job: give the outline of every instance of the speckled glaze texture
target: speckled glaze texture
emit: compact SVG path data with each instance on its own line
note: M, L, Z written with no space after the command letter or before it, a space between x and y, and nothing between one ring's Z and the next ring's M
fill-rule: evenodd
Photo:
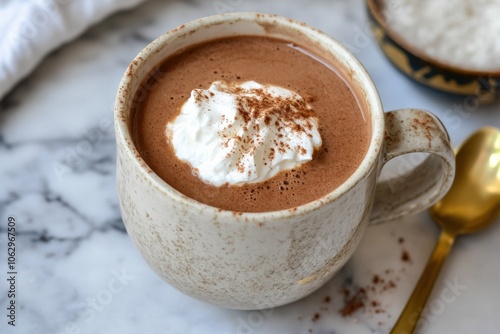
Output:
M117 178L121 212L129 235L152 269L168 283L191 296L226 308L245 309L262 309L286 304L306 296L323 285L338 271L354 252L370 219L375 195L383 197L377 200L373 221L378 221L423 209L438 200L450 186L454 170L453 152L446 132L437 119L423 111L403 110L388 114L385 118L377 92L370 78L356 58L337 42L318 30L286 18L256 13L232 13L209 17L188 23L161 36L142 51L128 68L121 82L115 105L115 123L117 143ZM129 133L129 118L130 106L136 91L155 88L140 86L142 80L155 65L172 53L188 45L215 38L245 34L270 36L289 39L310 47L328 60L339 62L360 90L371 113L372 137L367 155L355 173L342 185L326 196L306 205L276 212L248 213L225 211L196 202L173 189L148 168L135 149ZM395 156L416 151L430 152L436 155L425 163L430 171L415 170L415 179L409 183L404 179L394 187L377 188L377 179L384 163Z
M428 157L419 165L411 166L405 174L385 182L379 182L376 189L374 209L372 213L371 222L375 223L390 219L394 219L408 214L426 209L438 201L449 188L454 178L455 166L455 161L450 140L444 127L437 117L429 112L416 109L403 109L385 113L385 147L384 162L404 154L423 152L430 153Z

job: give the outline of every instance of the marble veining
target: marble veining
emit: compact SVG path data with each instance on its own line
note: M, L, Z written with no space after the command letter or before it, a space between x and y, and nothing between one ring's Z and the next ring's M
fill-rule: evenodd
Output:
M409 81L394 69L377 48L375 39L369 35L363 0L316 1L296 0L223 0L211 1L151 0L135 9L115 14L48 56L35 71L0 102L0 244L5 245L7 216L15 216L17 223L18 316L16 328L6 326L6 298L3 287L0 296L0 333L222 333L387 333L402 309L437 239L438 230L425 212L368 228L359 248L343 269L325 286L307 298L286 306L262 311L231 311L206 304L186 296L164 283L145 263L126 234L119 212L115 180L115 148L112 121L112 109L118 83L129 62L150 41L160 34L189 20L223 11L262 11L288 16L314 25L344 43L362 62L374 80L387 110L408 107L427 109L435 113L447 127L454 143L458 144L477 128L487 125L500 127L500 103L480 107L463 98L453 98L430 91ZM500 220L484 232L459 239L441 274L424 317L420 333L497 333L500 329L498 314L500 307L500 267L495 255L500 247ZM365 305L347 317L338 313L345 305L347 290L351 296L366 287ZM401 171L418 160L407 157L391 164L391 169ZM5 275L6 252L2 245L0 252L0 262ZM376 275L386 283L374 283Z

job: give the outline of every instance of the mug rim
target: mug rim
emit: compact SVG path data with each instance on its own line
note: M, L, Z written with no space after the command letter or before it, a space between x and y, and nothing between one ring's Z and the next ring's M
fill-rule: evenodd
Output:
M203 17L186 23L159 36L144 48L138 54L132 61L120 81L118 92L115 100L114 115L116 142L121 141L127 154L143 176L153 187L177 201L184 202L201 213L222 216L236 216L246 220L268 220L272 218L285 218L304 214L316 210L325 205L334 201L354 187L372 170L380 156L384 135L384 113L380 97L373 81L360 61L342 44L325 33L305 23L279 15L254 12L233 12ZM355 83L360 89L366 103L366 110L370 115L372 125L370 143L363 159L354 172L340 185L327 194L310 202L298 206L275 211L257 212L243 212L221 209L198 201L185 195L174 188L156 174L147 164L135 147L127 120L126 113L130 108L129 99L131 93L135 95L136 91L131 91L132 82L136 73L146 61L164 47L168 41L205 27L222 24L236 24L241 21L250 22L265 25L273 24L302 34L309 40L318 40L329 45L328 50L321 46L327 53L333 53L336 57L341 53L349 62L340 64L344 69L350 71L360 79L360 83Z

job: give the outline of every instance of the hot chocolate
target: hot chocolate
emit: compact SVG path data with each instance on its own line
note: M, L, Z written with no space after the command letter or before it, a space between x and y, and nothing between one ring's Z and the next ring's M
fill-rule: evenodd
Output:
M336 64L328 64L304 48L284 40L252 36L216 40L193 46L165 60L142 85L151 89L141 90L142 95L136 97L136 102L132 111L133 118L132 127L133 140L139 152L150 168L170 185L185 195L203 203L222 209L244 212L259 212L289 209L316 200L332 191L352 175L363 159L368 148L371 135L369 116L358 103L356 92L344 74L335 68ZM219 81L223 85L244 85L249 82L270 85L295 93L306 101L308 110L317 118L321 144L314 152L312 160L282 171L263 181L232 185L228 183L215 185L203 180L191 164L180 160L167 133L168 123L173 123L194 89L207 90Z

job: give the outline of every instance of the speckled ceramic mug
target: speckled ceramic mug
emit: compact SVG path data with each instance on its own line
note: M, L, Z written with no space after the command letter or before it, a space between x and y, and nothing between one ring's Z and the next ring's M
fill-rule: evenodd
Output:
M141 51L128 68L120 84L115 109L118 193L122 215L128 233L143 256L156 273L173 286L191 296L226 308L257 309L273 307L292 302L309 294L323 285L345 264L356 248L368 224L398 217L427 208L441 198L451 185L455 170L454 156L448 135L439 120L425 111L407 109L384 113L376 88L362 65L347 49L327 35L309 26L283 17L253 13L232 13L203 18L186 24L161 36ZM170 55L190 45L216 38L240 35L267 36L291 40L312 50L333 63L340 64L339 69L350 76L362 95L371 117L372 137L366 156L352 176L331 193L308 204L285 210L261 213L246 213L227 211L203 204L185 196L168 185L149 168L136 150L130 134L130 111L133 100L139 89L148 89L141 84L152 68ZM396 156L413 152L426 152L431 153L422 164L392 182L377 182L383 165Z

